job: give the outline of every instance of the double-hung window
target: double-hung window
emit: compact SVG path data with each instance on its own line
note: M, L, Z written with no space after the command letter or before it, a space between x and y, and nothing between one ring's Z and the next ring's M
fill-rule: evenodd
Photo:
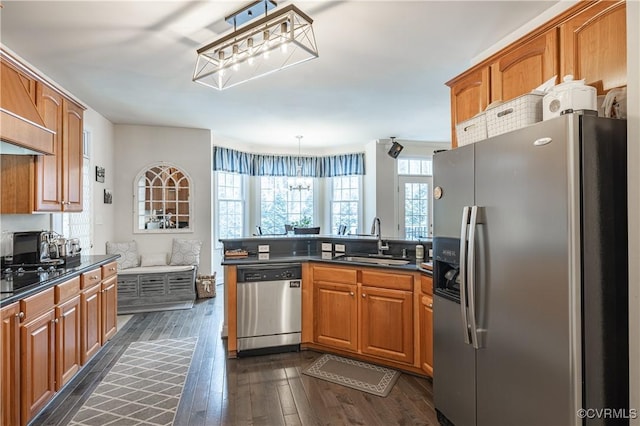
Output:
M243 175L225 172L217 172L218 221L217 219L219 238L240 238L244 236L244 224L245 218L243 182Z
M361 176L342 176L331 178L331 225L332 233L337 234L341 226L346 227L346 233L357 233L359 228L361 191Z
M310 226L314 224L314 194L313 181L309 189L290 189L290 186L295 186L295 178L291 177L267 176L260 177L260 226L263 234L285 234L285 225L290 224L297 225Z

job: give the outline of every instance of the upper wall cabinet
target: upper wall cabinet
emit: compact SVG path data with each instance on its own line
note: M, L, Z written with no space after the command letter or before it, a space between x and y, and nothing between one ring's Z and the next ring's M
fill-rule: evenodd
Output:
M559 83L565 75L571 74L577 79L585 79L586 83L597 88L600 95L615 87L627 86L626 65L626 1L580 1L563 13L445 84L451 88L452 147L457 147L455 125L472 117L494 101L507 101L530 91L557 74Z
M626 86L627 82L626 15L626 2L619 2L603 1L595 4L589 8L581 12L561 25L561 50L566 53L561 56L561 75L573 74L576 79L585 79L587 84L596 87L600 96L615 87Z
M469 119L485 109L489 103L490 96L489 67L481 67L459 77L447 83L451 88L452 133L455 147L455 124Z
M544 82L558 74L558 42L557 31L553 29L519 46L505 52L491 64L491 101L506 101L527 93L539 86Z
M28 93L33 92L33 100L39 114L47 128L55 132L51 154L34 156L12 155L2 155L0 166L2 177L0 184L1 194L0 213L6 214L11 213L28 214L34 212L82 212L83 124L83 108L56 89L33 74L29 74L33 79L22 78Z

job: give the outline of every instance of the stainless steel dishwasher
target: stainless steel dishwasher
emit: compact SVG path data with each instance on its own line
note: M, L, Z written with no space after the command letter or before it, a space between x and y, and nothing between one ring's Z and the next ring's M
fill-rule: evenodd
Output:
M301 287L302 277L301 264L266 264L242 266L237 267L237 345L238 355L244 355L299 350L301 338Z

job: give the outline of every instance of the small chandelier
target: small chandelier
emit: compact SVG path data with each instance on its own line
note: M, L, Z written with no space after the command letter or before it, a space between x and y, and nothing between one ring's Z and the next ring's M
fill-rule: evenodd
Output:
M234 31L197 50L198 57L193 77L193 81L221 90L228 88L253 79L318 57L318 53L312 26L313 20L292 4L267 15L268 10L277 6L274 0L258 0L226 17L226 21L233 24ZM241 25L252 20L261 13L263 6L265 16L238 29L236 25Z
M291 191L298 190L296 191L311 190L311 182L307 179L303 177L302 172L301 142L302 136L295 136L298 140L298 145L299 149L298 158L297 160L298 164L296 170L296 176L295 180L293 184L289 183L289 190Z

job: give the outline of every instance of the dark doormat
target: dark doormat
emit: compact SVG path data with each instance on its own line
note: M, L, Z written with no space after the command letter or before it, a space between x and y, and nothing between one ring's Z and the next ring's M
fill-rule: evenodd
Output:
M324 354L303 371L304 374L325 380L379 396L386 397L390 392L401 373L395 370L360 361L350 359L330 354Z

